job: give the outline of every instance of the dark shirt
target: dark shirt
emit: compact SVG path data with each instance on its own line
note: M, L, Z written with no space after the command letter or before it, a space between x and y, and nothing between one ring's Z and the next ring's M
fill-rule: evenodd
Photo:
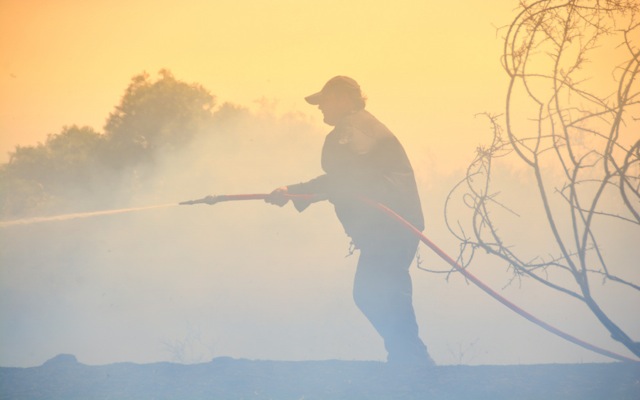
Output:
M289 186L289 193L323 194L334 204L336 213L346 232L358 247L406 237L406 230L388 215L362 202L359 198L364 197L386 205L411 223L420 230L424 230L424 221L413 169L402 145L389 129L366 110L361 110L349 115L342 119L326 137L322 152L321 164L325 174L305 183ZM301 212L308 204L299 204L295 205Z

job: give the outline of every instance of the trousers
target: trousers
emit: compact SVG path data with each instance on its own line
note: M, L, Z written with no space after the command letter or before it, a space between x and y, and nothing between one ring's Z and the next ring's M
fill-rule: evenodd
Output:
M357 306L366 317L384 341L384 345L388 355L387 359L388 363L401 364L417 364L434 365L420 336L412 301L412 285L409 269L417 250L418 240L411 240L378 242L360 246L360 254L354 281L353 294L354 300Z

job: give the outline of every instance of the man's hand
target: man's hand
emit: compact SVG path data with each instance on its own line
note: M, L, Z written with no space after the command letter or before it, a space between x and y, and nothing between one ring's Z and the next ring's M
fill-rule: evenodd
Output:
M271 192L269 196L265 198L265 202L276 205L282 207L288 203L289 199L286 195L288 194L288 187L284 186L278 188Z

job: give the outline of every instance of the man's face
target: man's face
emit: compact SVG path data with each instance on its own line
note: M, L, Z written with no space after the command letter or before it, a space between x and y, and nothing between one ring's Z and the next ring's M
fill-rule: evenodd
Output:
M352 112L353 105L349 98L344 93L338 92L328 92L321 97L318 107L323 114L325 123L329 125L334 126L345 116Z

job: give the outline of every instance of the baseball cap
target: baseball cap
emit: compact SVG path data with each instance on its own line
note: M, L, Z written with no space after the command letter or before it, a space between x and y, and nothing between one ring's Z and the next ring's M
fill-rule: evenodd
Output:
M321 91L320 91L304 98L309 104L318 105L323 97L328 93L335 92L342 92L351 95L355 98L362 98L362 93L359 84L352 78L345 76L335 76L328 81L323 87Z

